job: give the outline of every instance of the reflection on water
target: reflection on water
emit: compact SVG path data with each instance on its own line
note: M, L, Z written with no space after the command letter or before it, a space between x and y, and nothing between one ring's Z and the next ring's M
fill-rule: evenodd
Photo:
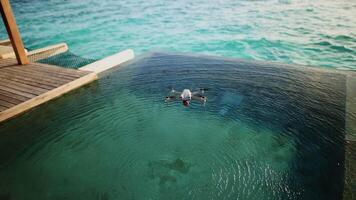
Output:
M339 199L343 196L345 155L351 152L345 146L345 116L352 121L356 115L347 111L347 76L345 72L328 71L270 63L258 63L239 60L154 53L140 58L107 75L97 82L38 108L20 117L1 125L0 154L0 195L18 199L66 199L238 199ZM194 90L201 87L207 88L206 95L208 100L205 106L194 102L187 109L179 102L164 103L164 97L173 88L180 90L187 88Z

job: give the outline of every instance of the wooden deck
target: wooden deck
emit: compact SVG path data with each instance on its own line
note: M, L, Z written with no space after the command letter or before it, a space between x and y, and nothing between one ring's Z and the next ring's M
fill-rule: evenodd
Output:
M1 122L17 115L27 110L52 99L81 86L91 82L97 78L97 74L89 71L87 71L63 68L51 65L32 63L25 65L18 65L16 59L0 59L0 122Z

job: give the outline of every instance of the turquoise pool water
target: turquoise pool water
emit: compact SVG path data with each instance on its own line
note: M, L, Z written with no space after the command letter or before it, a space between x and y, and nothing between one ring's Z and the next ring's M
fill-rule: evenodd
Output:
M353 175L345 172L345 164L354 162L354 152L345 146L356 144L346 142L345 133L356 135L351 123L356 120L356 111L349 106L350 96L353 92L348 88L349 78L356 79L345 73L262 62L158 53L148 54L109 73L96 82L39 107L17 118L0 125L0 198L5 199L84 199L139 199L236 199L257 200L264 199L329 200L342 199L345 179L353 179ZM208 100L205 106L193 101L190 107L184 107L180 101L165 103L164 99L172 87L178 90L203 87ZM352 195L354 188L352 181L344 186L349 187Z
M356 69L355 63L356 57L356 1L343 0L339 1L273 0L260 1L226 0L213 1L193 0L168 1L164 0L125 0L119 1L113 0L93 1L85 0L81 1L39 0L27 1L11 0L26 47L35 48L59 42L67 42L74 53L91 58L100 58L127 48L132 48L139 54L152 50L175 52L197 52L205 54L260 60L273 60L291 63L337 68ZM3 27L1 27L1 36L5 36Z

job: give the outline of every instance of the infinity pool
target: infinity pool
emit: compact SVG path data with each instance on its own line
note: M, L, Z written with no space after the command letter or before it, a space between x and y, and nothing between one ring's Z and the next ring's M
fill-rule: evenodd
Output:
M0 126L0 197L10 199L221 199L341 199L344 191L344 181L350 176L344 171L347 157L352 152L347 148L346 135L355 135L353 123L356 119L355 113L350 106L355 97L350 96L348 83L355 80L355 74L270 63L197 56L157 53L149 53L105 75L96 82L37 108ZM195 101L188 107L183 107L180 101L165 103L164 98L172 88L179 90L186 88L194 90L201 87L206 88L207 104L203 105Z

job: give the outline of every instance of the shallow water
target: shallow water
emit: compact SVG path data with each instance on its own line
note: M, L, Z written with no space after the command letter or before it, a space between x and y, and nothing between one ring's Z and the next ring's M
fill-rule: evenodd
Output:
M206 57L153 53L144 56L106 75L96 82L37 108L0 126L0 196L16 199L314 199L340 199L343 194L345 151L345 117L355 119L355 113L348 113L345 103L347 94L346 83L346 74L320 70L311 70L271 63L262 63ZM193 88L206 87L207 104L203 105L194 101L188 109L177 102L164 103L164 98L173 87L177 90Z
M270 0L264 1L226 0L218 1L188 0L173 1L159 0L107 0L103 1L81 0L66 1L58 0L35 0L29 1L11 0L26 47L35 48L59 42L67 42L74 53L90 58L100 58L130 47L138 54L153 50L180 52L197 52L212 55L217 55L258 60L271 60L284 62L326 67L355 69L356 51L356 1L343 0L339 1L323 0L319 1L297 0ZM0 36L5 37L5 30L1 25L0 30Z

